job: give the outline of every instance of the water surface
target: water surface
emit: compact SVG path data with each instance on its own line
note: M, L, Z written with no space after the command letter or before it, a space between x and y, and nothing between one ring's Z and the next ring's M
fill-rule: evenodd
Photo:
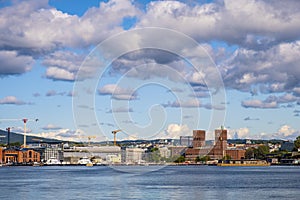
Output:
M262 200L267 199L300 199L300 167L293 167L289 166L285 167L276 166L268 167L228 167L206 166L170 166L158 169L147 166L122 166L113 168L101 166L88 167L82 166L46 166L42 167L0 167L0 199L68 199L72 200L87 199L174 199L258 199Z

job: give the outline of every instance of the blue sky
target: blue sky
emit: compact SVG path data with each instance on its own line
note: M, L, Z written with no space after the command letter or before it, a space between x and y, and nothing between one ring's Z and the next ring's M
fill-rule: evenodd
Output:
M240 138L271 139L273 138L294 140L300 133L299 125L300 105L300 39L299 31L300 25L300 2L291 0L283 2L273 1L236 1L232 0L212 1L142 1L116 0L98 1L37 0L23 1L0 1L0 30L0 128L13 127L16 132L23 132L22 118L34 119L39 117L39 122L28 121L28 132L33 135L72 140L86 140L88 135L95 135L99 141L112 139L111 131L119 128L124 131L118 134L118 139L165 138L177 138L181 135L191 135L193 129L205 129L208 133L207 137L212 138L214 129L224 125L229 131L229 137L236 135ZM113 60L110 55L118 55Z

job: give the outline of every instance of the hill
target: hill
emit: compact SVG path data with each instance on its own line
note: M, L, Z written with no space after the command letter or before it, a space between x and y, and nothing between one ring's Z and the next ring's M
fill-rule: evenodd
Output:
M45 142L46 143L61 143L65 141L63 141L54 139L39 137L32 136L28 136L27 135L26 140L28 144L33 143ZM10 132L10 143L13 143L18 142L22 144L23 144L24 140L24 138L23 134L15 133L14 132ZM7 144L8 140L7 133L8 132L0 129L0 144Z

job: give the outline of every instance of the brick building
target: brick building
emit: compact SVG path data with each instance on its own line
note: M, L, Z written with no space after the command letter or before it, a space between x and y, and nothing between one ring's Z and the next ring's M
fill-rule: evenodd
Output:
M2 153L2 157L3 163L9 163L24 164L28 163L39 162L41 161L40 157L40 153L32 149L23 149L13 148L9 148L1 151Z
M0 146L0 164L3 163L3 150Z
M193 135L192 148L190 148L186 149L185 154L185 158L188 160L192 161L196 159L200 154L200 149L205 146L205 130L193 130Z
M193 148L195 148L204 147L205 145L205 131L203 130L193 130L193 140L192 145L193 143Z
M226 151L226 155L228 156L233 160L240 160L245 158L245 154L246 150L242 149L227 149Z
M227 130L225 129L217 129L219 130L215 130L215 144L211 151L209 152L208 156L209 156L213 159L221 159L226 155L227 143Z
M188 148L185 152L185 158L190 161L194 161L197 157L208 156L212 159L223 159L226 155L230 156L231 159L235 159L237 160L241 159L245 157L245 150L241 149L227 149L227 130L222 128L220 129L215 130L215 138L214 145L212 146L206 146L205 143L205 131L201 130L194 130L193 133L193 146L192 148Z

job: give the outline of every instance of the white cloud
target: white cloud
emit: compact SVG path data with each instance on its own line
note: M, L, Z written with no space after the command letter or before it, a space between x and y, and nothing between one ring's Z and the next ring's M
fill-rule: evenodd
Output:
M159 133L155 138L164 139L179 139L181 135L182 136L191 136L192 134L192 132L187 125L173 124L169 124L167 128L164 132Z
M0 70L0 76L3 75L12 75L21 74L27 72L31 69L34 62L33 58L31 56L19 55L17 51L12 51L0 50L0 61L1 65Z
M111 95L112 97L113 98L119 100L132 100L137 99L137 94L133 89L129 88L123 88L115 84L108 84L98 89L98 93L101 95Z
M18 97L12 96L7 96L1 99L0 100L0 104L7 104L22 105L27 104L27 103L18 99L16 98Z
M51 67L47 69L46 73L46 77L50 79L59 80L70 81L74 81L76 76L77 75L64 69L59 68L55 67Z
M261 139L275 139L290 140L292 141L296 139L296 137L300 135L300 130L296 130L289 125L285 125L287 124L283 125L278 129L276 133L265 133L263 132L257 135L256 138Z
M198 41L219 39L232 43L242 45L249 47L258 47L274 43L274 40L292 40L298 38L297 31L300 27L299 21L300 15L297 11L300 6L299 2L295 1L278 2L270 1L251 1L245 0L239 1L229 0L225 0L218 3L211 3L200 5L194 5L190 6L182 2L174 1L158 1L152 2L148 5L146 13L141 18L138 26L155 26L175 29L198 39Z
M241 105L246 108L277 108L278 106L276 101L270 102L264 102L260 100L256 99L252 100L250 100L242 101L242 104Z
M300 41L294 41L296 42L284 43L274 46L266 50L249 50L241 48L236 51L223 65L225 86L244 91L250 91L252 85L260 85L260 91L264 93L281 92L285 91L288 92L296 92L299 85L300 70L299 65L300 59L298 55L300 54Z
M43 132L39 133L29 134L32 136L48 138L60 140L69 141L82 141L82 137L84 136L84 132L83 131L79 129L75 130L65 129L55 129L55 130L47 132ZM51 130L50 128L49 130Z
M300 97L297 97L292 94L288 93L287 93L280 96L271 95L269 96L264 100L255 99L242 101L242 103L241 105L246 108L278 108L280 104L281 105L284 104L293 105L289 103L295 103L299 101L300 101Z

